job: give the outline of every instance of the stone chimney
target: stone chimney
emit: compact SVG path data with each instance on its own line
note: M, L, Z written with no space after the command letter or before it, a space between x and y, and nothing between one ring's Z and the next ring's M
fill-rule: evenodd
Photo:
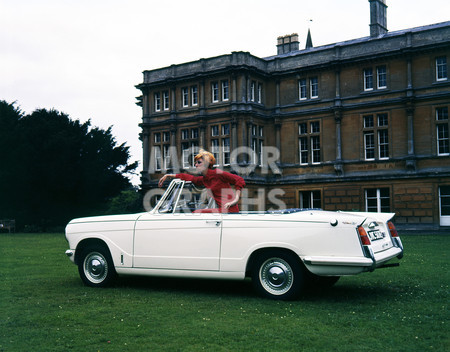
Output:
M368 0L370 3L370 37L375 38L385 34L388 32L387 25L387 19L386 12L387 6L385 0Z
M298 36L297 32L292 34L278 37L277 40L277 55L279 55L299 50L299 43Z

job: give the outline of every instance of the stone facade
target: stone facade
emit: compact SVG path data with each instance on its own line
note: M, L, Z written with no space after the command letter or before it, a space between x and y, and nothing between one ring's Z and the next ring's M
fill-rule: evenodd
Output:
M221 168L238 173L245 177L247 185L241 208L255 209L275 207L318 207L328 210L390 211L396 213L396 223L400 228L434 230L450 226L450 179L449 132L450 82L448 78L448 59L450 55L450 22L389 33L384 32L364 38L297 51L296 35L278 38L278 46L283 40L295 49L270 57L260 58L243 51L143 72L143 82L136 87L142 91L138 104L143 108L142 134L143 154L142 189L153 189L164 172L193 171L191 152L201 147L216 152ZM384 1L375 0L376 6L382 12Z

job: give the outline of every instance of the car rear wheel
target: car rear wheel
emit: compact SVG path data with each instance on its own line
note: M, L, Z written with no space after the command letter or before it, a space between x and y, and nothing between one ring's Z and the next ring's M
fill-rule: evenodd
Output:
M293 253L281 251L272 251L259 256L256 260L252 273L252 281L256 289L262 296L278 300L287 300L294 299L298 297L304 285L305 279L305 272L298 258Z
M89 246L83 249L80 258L78 265L78 269L81 279L87 286L96 287L104 287L109 285L114 281L116 274L109 250L102 246L97 245L95 246Z

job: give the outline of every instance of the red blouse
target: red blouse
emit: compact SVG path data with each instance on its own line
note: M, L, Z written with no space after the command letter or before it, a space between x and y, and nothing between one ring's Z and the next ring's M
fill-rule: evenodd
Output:
M235 195L231 185L234 185L236 190L240 190L245 186L245 182L243 178L237 175L217 169L208 169L206 176L195 176L188 174L176 174L176 177L185 181L190 181L199 186L203 186L211 190L215 201L221 212L229 212L231 213L240 212L237 204L231 207L227 210L223 209L224 204L233 200Z

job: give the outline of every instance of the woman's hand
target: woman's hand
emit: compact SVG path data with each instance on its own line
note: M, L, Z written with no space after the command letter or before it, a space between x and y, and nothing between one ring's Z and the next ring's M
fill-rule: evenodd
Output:
M239 190L235 192L237 193L236 194L234 200L230 202L225 203L224 206L225 209L229 209L231 207L235 205L239 202L240 196L241 191Z
M164 183L167 178L173 178L177 176L174 174L166 174L162 177L161 177L158 183L158 186L161 187L162 187Z

